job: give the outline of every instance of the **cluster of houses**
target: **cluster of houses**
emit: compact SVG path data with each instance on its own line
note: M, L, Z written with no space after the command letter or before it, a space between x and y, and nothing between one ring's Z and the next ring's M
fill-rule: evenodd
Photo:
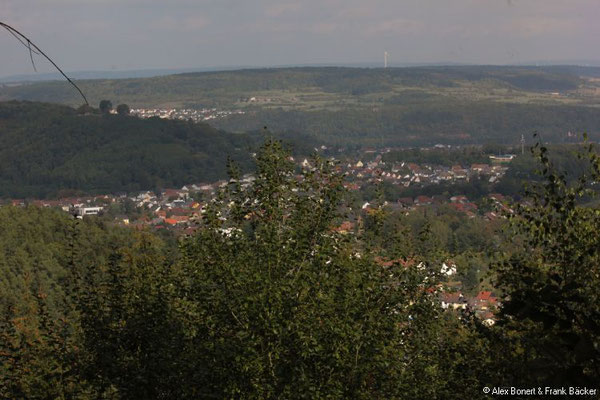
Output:
M131 114L141 118L147 118L156 117L166 119L191 120L194 122L200 122L223 118L236 114L244 114L244 111L238 110L231 111L227 110L217 110L216 108L204 109L159 109L153 108L151 109L137 108L130 111Z
M195 225L194 219L199 217L202 209L202 203L193 199L200 193L204 193L208 199L213 195L218 186L225 184L225 180L211 184L191 185L185 186L180 189L167 189L157 194L151 191L146 191L131 195L125 194L105 195L63 198L56 200L11 200L7 203L16 206L24 206L31 205L41 207L58 208L80 219L91 216L102 215L113 219L115 223L126 226L141 228L142 227L153 227L157 229L171 229L177 233L191 233Z
M452 278L457 272L457 266L451 261L443 262L439 271L440 275L448 279L447 284L440 283L435 287L428 287L427 292L436 294L441 305L442 309L456 312L466 315L473 315L478 318L485 324L489 326L493 325L496 321L495 314L500 305L499 300L493 292L484 290L479 292L474 296L465 296L460 290L462 283L458 281L451 282ZM391 260L380 257L375 257L375 261L382 267L390 267L395 264L407 268L413 268L424 269L425 265L422 262L418 263L411 259L406 260L402 259Z
M406 187L415 186L425 186L429 184L468 182L474 179L487 179L490 184L499 181L509 168L503 163L489 164L476 163L466 167L459 165L448 167L437 165L424 164L420 165L415 163L406 162L394 163L388 166L379 154L373 161L367 162L358 161L354 163L348 163L345 167L345 172L356 181L363 181L370 182L383 180Z
M67 198L56 200L11 200L12 205L21 206L29 204L41 207L60 208L78 218L104 214L118 224L135 228L165 229L178 234L192 234L197 228L197 220L201 218L203 205L212 198L219 189L227 185L227 181L222 180L212 183L190 184L177 189L166 189L158 193L147 191L134 194L122 194ZM508 199L499 194L491 194L487 197L489 206L485 213L480 212L476 204L463 195L454 195L448 199L437 196L432 197L421 195L414 198L401 198L388 206L408 212L427 206L446 205L473 217L479 215L485 218L494 219L511 212ZM473 313L487 324L494 324L493 312L498 305L498 300L492 293L483 291L473 297L465 297L461 292L449 292L439 291L440 302L443 308ZM356 221L345 221L331 230L343 234L352 234L360 229L361 213L368 213L372 208L369 201L362 206ZM360 161L349 165L349 170L356 172L352 176L365 173L370 169L375 170L382 167L380 158L376 157L369 165L362 165ZM456 264L444 264L439 272L450 279L456 272ZM474 165L468 169L467 174L492 172L492 167ZM239 182L243 188L251 185L255 178L250 174L245 174ZM345 184L352 190L359 189L360 183L351 180ZM387 266L395 261L377 259L382 266ZM299 165L306 165L307 160L303 160ZM418 170L407 166L413 172Z
M487 196L486 199L489 206L485 211L479 209L478 205L470 200L464 195L454 195L448 199L443 196L429 196L421 195L414 198L408 197L403 197L398 199L396 207L406 211L413 211L424 206L434 206L447 205L458 212L462 213L471 218L481 215L488 220L494 220L515 212L510 206L512 200L501 194L493 193Z
M452 292L440 292L439 297L443 309L472 313L482 320L484 324L491 325L495 324L495 318L494 313L498 308L500 304L498 298L490 291L481 291L475 296L465 296L459 291Z
M92 215L105 214L114 209L119 209L118 204L131 203L137 211L134 219L125 212L114 216L118 223L133 226L153 226L159 229L165 228L188 233L195 225L194 220L200 215L203 201L209 200L219 188L225 185L226 181L186 185L179 189L167 189L159 193L149 191L133 194L106 195L90 197L67 198L58 200L34 200L26 203L46 207L57 207L80 218ZM448 168L431 165L420 165L402 162L386 165L381 155L377 155L373 160L365 163L359 160L338 166L338 171L346 174L345 186L348 190L358 191L366 184L388 180L403 186L435 184L446 181L468 181L476 177L484 176L491 182L500 178L506 170L506 166L499 164L473 164L469 167L455 166ZM395 202L385 203L390 207L409 212L425 206L448 205L458 211L472 218L479 214L490 220L512 212L506 199L501 194L490 194L488 198L492 207L483 211L465 196L457 194L449 198L442 196L431 196L401 197ZM243 177L241 185L249 185L255 178L248 174ZM311 164L306 158L302 161L291 159L304 168ZM367 201L362 207L363 211L368 211L372 205ZM26 204L23 200L12 200L13 204L18 205ZM339 229L351 230L349 225ZM161 110L147 110L151 112L161 112ZM141 112L145 110L135 110Z

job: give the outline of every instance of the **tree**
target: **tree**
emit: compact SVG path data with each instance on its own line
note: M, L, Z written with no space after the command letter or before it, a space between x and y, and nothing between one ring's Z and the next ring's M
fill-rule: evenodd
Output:
M527 369L527 384L532 385L548 383L576 386L595 384L600 381L600 277L600 239L597 233L600 229L600 212L595 208L581 205L591 194L592 183L600 181L600 160L590 145L586 153L579 156L589 162L590 169L573 184L568 184L565 175L558 173L550 162L546 148L537 146L532 152L541 163L543 182L528 191L529 204L519 206L512 220L514 228L515 248L521 249L496 266L496 286L508 295L501 310L499 325L505 330L506 337L517 338L517 347L522 354L522 363Z
M112 102L109 100L101 100L99 104L99 108L102 114L109 114L112 109Z
M81 316L81 327L84 346L87 356L85 364L80 372L83 377L88 378L101 393L119 393L117 398L132 399L180 398L180 392L186 383L179 379L184 369L177 365L184 353L180 347L181 339L176 321L170 319L169 306L173 284L170 265L165 261L166 250L158 238L144 233L137 233L133 235L134 242L124 248L114 248L104 268L82 271L85 279L78 288L78 309Z
M185 346L180 365L187 365L190 371L181 375L197 383L187 393L187 397L246 398L409 398L431 396L448 384L440 369L438 347L443 342L440 313L429 287L435 279L419 268L406 268L398 264L382 267L354 236L335 233L331 228L336 220L343 191L341 176L334 174L332 163L317 158L297 178L288 154L279 141L267 140L257 156L256 180L249 187L242 186L237 168L231 164L229 187L207 208L197 235L185 241L182 247L181 282L175 285L179 292L175 297L176 320L181 322Z
M126 104L118 104L116 108L117 114L124 116L129 115L130 111L130 109L128 105Z

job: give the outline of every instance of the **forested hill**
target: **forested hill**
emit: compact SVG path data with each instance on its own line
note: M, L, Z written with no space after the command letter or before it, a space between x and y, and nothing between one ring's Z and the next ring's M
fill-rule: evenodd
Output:
M251 163L249 151L252 141L249 135L233 134L218 130L207 125L155 118L144 120L129 116L89 114L84 116L70 107L40 103L18 102L0 102L0 197L45 197L74 192L101 193L143 190L179 186L184 184L216 180L225 176L227 157L231 156L246 169Z
M305 67L301 68L271 68L182 74L142 79L100 80L77 81L94 106L104 99L112 100L113 104L126 103L133 108L215 108L226 111L240 111L210 122L216 127L233 132L261 129L265 125L278 132L310 134L329 144L339 145L378 146L382 145L399 146L488 143L518 144L523 133L529 138L535 129L542 134L545 141L561 143L569 140L569 132L588 132L593 140L600 138L600 68L589 67L439 66L441 67L378 68ZM55 81L0 87L0 100L27 100L57 102L75 106L81 104L77 92L66 82Z
M563 101L550 95L555 92L569 93L569 102L589 103L589 96L596 89L600 68L559 66L537 67L491 66L442 66L438 67L379 68L313 67L249 69L242 70L189 73L147 78L82 80L77 82L94 105L103 99L110 99L114 102L123 102L135 107L173 106L178 107L211 106L222 107L234 105L243 106L239 100L249 96L260 99L269 98L269 105L299 108L315 106L348 105L365 100L370 104L388 100L394 101L394 96L403 94L404 90L419 90L422 95L433 94L444 94L477 100L484 98L513 102L559 102ZM29 84L0 86L0 99L9 99L57 102L79 106L80 100L67 82L52 81ZM580 89L591 89L584 94Z

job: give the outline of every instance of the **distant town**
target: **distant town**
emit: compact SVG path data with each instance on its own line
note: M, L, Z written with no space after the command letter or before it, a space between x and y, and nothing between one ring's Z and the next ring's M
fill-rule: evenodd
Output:
M193 234L197 227L205 206L228 181L221 180L208 183L190 183L178 188L167 188L158 193L151 191L65 198L54 200L36 200L12 199L4 202L17 206L33 206L59 208L77 218L83 219L92 216L102 216L121 226L139 229L165 230L177 236ZM420 188L445 183L469 182L474 179L484 179L491 183L499 181L508 169L507 165L515 155L489 155L490 162L446 167L438 165L403 162L385 163L383 155L393 150L387 149L363 149L362 158L345 160L337 165L337 171L345 175L344 186L349 192L359 192L367 186L387 182L404 188L415 187ZM414 197L400 197L394 202L386 201L384 205L390 209L407 213L416 212L445 205L470 218L478 217L491 221L513 213L511 206L512 199L497 193L490 193L486 199L487 208L483 209L465 195L457 192L447 196L434 196L418 195ZM463 312L472 312L488 325L495 322L493 311L498 305L498 299L490 292L483 291L474 296L464 296L460 290L442 290L438 293L442 308ZM342 234L355 234L359 228L359 220L377 207L375 199L362 202L347 219L331 229ZM441 266L440 272L450 279L456 272L456 266L449 261ZM311 161L307 158L290 158L299 168L311 168ZM248 187L255 179L252 174L245 174L241 180L242 187ZM376 258L381 265L407 261ZM160 114L160 110L149 110L147 114L152 112L173 118L175 114ZM323 146L319 151L331 150Z
M204 204L211 199L219 189L227 185L226 179L214 182L200 183L190 183L178 188L167 188L158 193L147 191L135 193L107 194L92 196L71 197L52 200L26 199L12 199L3 201L18 206L32 205L59 208L79 218L94 215L109 214L119 224L138 227L147 226L159 229L170 229L180 233L193 233L196 219L200 217ZM383 154L392 150L388 148L380 150L368 149L363 150L364 158L339 162L336 171L344 175L344 186L349 191L360 191L367 186L385 182L404 188L414 187L419 188L445 183L469 182L474 179L483 179L490 183L498 182L508 169L507 165L515 155L490 156L490 164L476 163L469 165L455 165L448 167L431 164L420 164L402 161L391 163L383 161ZM400 197L394 202L386 202L387 207L412 212L420 207L447 204L471 218L479 214L487 219L496 219L500 214L494 211L480 212L477 205L461 193L454 193L449 196L434 196L418 195L414 197ZM506 205L505 195L491 193L488 198L497 205L498 211L511 211ZM298 168L310 168L312 162L307 158L291 158ZM249 186L254 180L253 174L245 174L242 179L242 186ZM367 200L362 205L362 210L368 210L375 201ZM328 150L324 146L318 150ZM120 214L117 210L124 210Z
M219 110L215 108L193 109L173 109L151 108L135 108L130 110L130 113L140 118L147 118L156 117L164 119L191 120L194 122L203 122L227 117L236 114L243 114L246 112L239 110L232 111L228 110Z

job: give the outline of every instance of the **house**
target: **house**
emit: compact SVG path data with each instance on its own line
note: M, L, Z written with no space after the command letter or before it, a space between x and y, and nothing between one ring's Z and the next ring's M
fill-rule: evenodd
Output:
M467 171L459 165L455 165L451 167L451 171L455 178L456 179L466 179L467 177Z
M158 210L154 213L159 217L164 219L165 217L166 219L167 214L168 213L164 210Z
M439 179L444 181L448 181L452 180L453 176L450 172L446 171L443 171L437 174Z
M74 211L78 218L83 218L84 216L97 215L101 213L103 209L103 207L76 207Z
M417 205L429 205L433 203L433 199L430 197L422 195L418 196L417 196L414 202Z
M445 262L442 265L440 272L443 275L445 275L449 277L456 274L457 270L456 265L450 262L448 266Z
M115 219L116 221L125 225L129 225L130 224L130 220L128 216L124 215L118 215L120 216L116 216Z
M409 208L413 206L414 203L412 198L408 197L398 198L398 203L401 207L405 208Z
M180 191L176 189L165 189L163 193L162 192L163 197L165 197L169 199L174 198L172 199L177 199L181 197Z
M480 291L470 302L472 307L476 310L483 311L488 311L493 308L497 306L498 302L496 298L491 291Z
M406 268L413 266L415 263L413 259L408 259L406 260L402 258L393 259L383 258L385 257L376 256L375 258L374 256L374 261L379 265L383 267L390 267L394 265L398 265L402 266Z
M494 193L489 195L489 198L495 201L500 202L504 201L505 198L504 197L502 194Z
M415 174L420 172L421 170L421 169L418 164L412 163L408 163L408 168Z
M185 215L173 215L175 216L171 216L170 220L172 220L176 221L177 224L185 223L189 222L190 218L189 216Z
M493 297L491 291L481 291L477 294L476 299L476 300L480 302L489 301L489 299Z
M453 293L441 293L440 295L441 305L443 309L450 309L454 310L461 309L466 309L467 305L467 301L465 297L459 292L455 292Z
M483 324L489 327L493 326L495 323L496 322L494 314L490 312L485 312L487 313L483 313L480 317L483 321L482 322Z
M333 228L332 231L337 232L341 234L346 234L353 233L354 229L354 225L352 222L348 221L344 221L340 226L336 227Z
M491 155L489 156L490 160L494 163L507 163L512 161L516 156L517 155L511 154L507 154L503 155Z
M487 164L472 164L471 166L471 170L475 172L482 173L489 173L490 171L490 166Z
M466 196L462 195L455 195L450 198L451 203L457 203L464 204L468 202L468 198Z

